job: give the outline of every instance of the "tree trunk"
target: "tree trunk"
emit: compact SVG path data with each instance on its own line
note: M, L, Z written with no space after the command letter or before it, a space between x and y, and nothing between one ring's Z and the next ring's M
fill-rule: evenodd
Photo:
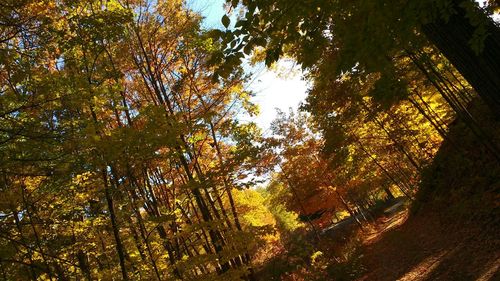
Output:
M387 195L388 200L392 200L396 198L395 197L392 193L388 187L386 188L384 188L384 190Z
M337 190L335 190L336 194L340 200L343 205L350 215L360 227L362 229L363 229L363 225L362 224L357 217L357 215L354 210L353 210L349 207L348 203Z
M440 17L429 23L422 25L422 31L426 36L446 57L457 69L472 86L490 108L494 114L498 116L500 112L500 75L498 71L500 70L500 30L491 19L487 19L485 14L485 28L488 35L484 40L484 46L478 55L471 47L470 41L473 37L476 27L472 25L467 17L468 15L464 8L459 5L469 0L452 0L452 5L456 12L446 20Z
M411 195L405 191L401 185L389 172L386 168L385 168L368 152L358 138L357 142L359 145L359 146L368 157L378 166L389 179L392 182L399 188L401 192L405 195L411 200L413 201L413 199Z
M117 221L115 213L114 205L111 193L109 189L108 181L105 169L102 169L102 176L103 178L105 195L109 212L114 236L116 245L116 250L118 254L121 271L123 280L129 280L125 265L125 251L119 234L119 230Z
M336 222L334 223L338 223L340 220L340 218L338 216L336 211L334 211L334 215L336 219Z

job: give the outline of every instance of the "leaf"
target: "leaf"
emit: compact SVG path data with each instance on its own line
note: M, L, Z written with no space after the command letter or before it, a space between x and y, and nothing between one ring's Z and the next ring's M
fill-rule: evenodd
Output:
M153 222L160 223L168 222L170 221L174 221L176 218L177 217L173 214L165 214L157 217L151 217L149 220Z
M210 37L215 39L217 40L223 37L224 36L224 32L218 29L214 29L210 31L209 34Z
M247 21L245 20L240 20L235 24L235 28L241 27L245 27L243 26L247 25Z
M250 55L251 51L252 53L253 47L253 46L249 44L245 46L243 51L246 55Z
M230 20L228 16L226 15L224 15L221 20L221 21L224 26L224 27L228 28L229 24L230 24Z

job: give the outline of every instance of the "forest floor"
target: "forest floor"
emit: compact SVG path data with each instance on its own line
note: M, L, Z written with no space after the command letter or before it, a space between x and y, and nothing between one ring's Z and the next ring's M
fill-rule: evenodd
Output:
M352 217L322 229L316 244L313 233L288 233L284 244L269 251L271 257L257 269L259 280L355 281L428 281L432 280L461 281L500 281L500 163L491 149L458 119L450 128L447 141L443 142L433 161L422 170L414 202L410 204L400 197L371 210L376 222L365 223L361 230ZM482 114L478 119L484 130L493 135L489 143L500 144L500 121Z
M498 237L498 225L471 221L464 223L451 222L439 215L428 212L409 217L409 212L405 209L400 209L379 218L375 224L364 234L362 250L362 262L366 273L357 281L390 281L398 280L405 281L444 280L475 280L479 281L494 280L500 280L500 251L500 237Z
M484 281L491 280L500 280L500 163L478 138L458 120L450 129L449 138L454 140L444 142L432 163L423 173L417 198L410 208L412 212L404 208L387 212L377 220L369 230L362 233L361 259L364 275L357 281L392 281L397 280L406 281L451 280L455 281L468 280ZM481 114L479 119L483 127L495 137L490 139L492 143L500 144L500 121L488 115ZM477 108L473 110L483 112L485 109Z

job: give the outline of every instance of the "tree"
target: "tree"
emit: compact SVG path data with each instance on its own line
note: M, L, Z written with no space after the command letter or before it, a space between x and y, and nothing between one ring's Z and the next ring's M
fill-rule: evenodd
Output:
M500 29L477 3L471 0L420 1L399 1L388 4L383 1L364 1L360 2L344 1L269 1L246 0L242 1L229 1L235 9L241 3L246 9L243 17L236 22L234 29L223 32L215 32L215 36L220 38L229 46L222 55L214 56L215 60L225 58L229 67L243 57L242 53L249 54L254 47L261 46L266 50L265 61L269 65L284 54L291 55L305 68L315 68L328 54L337 53L331 73L324 74L333 76L355 68L373 72L391 73L394 66L391 60L402 50L417 50L421 48L421 33L444 54L474 88L495 114L500 112L498 90L500 81L497 74L500 58L498 53Z
M6 4L8 24L2 26L2 76L5 80L0 97L0 154L4 160L0 165L1 182L0 227L1 271L6 279L34 279L64 280L75 279L111 279L119 276L124 280L181 280L201 278L216 280L252 279L250 250L253 230L242 228L233 191L246 186L242 182L255 152L252 141L256 134L250 125L237 124L234 103L251 111L250 94L242 88L246 78L238 68L227 78L215 84L211 79L215 68L207 64L208 54L220 48L200 27L200 17L184 7L181 1L155 2L47 1L43 3L22 2Z

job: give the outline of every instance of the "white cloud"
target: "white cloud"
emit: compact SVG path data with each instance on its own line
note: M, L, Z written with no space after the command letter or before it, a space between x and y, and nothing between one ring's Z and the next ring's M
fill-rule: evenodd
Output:
M249 70L254 72L254 78L248 86L248 89L255 93L255 97L250 100L259 106L260 111L259 115L249 120L248 118L240 118L244 121L253 121L262 129L265 134L269 128L270 124L276 116L276 108L287 112L289 108L297 110L301 102L305 100L307 93L308 83L302 79L303 74L299 67L289 60L283 60L278 63L277 70L271 70L262 65L255 67Z

